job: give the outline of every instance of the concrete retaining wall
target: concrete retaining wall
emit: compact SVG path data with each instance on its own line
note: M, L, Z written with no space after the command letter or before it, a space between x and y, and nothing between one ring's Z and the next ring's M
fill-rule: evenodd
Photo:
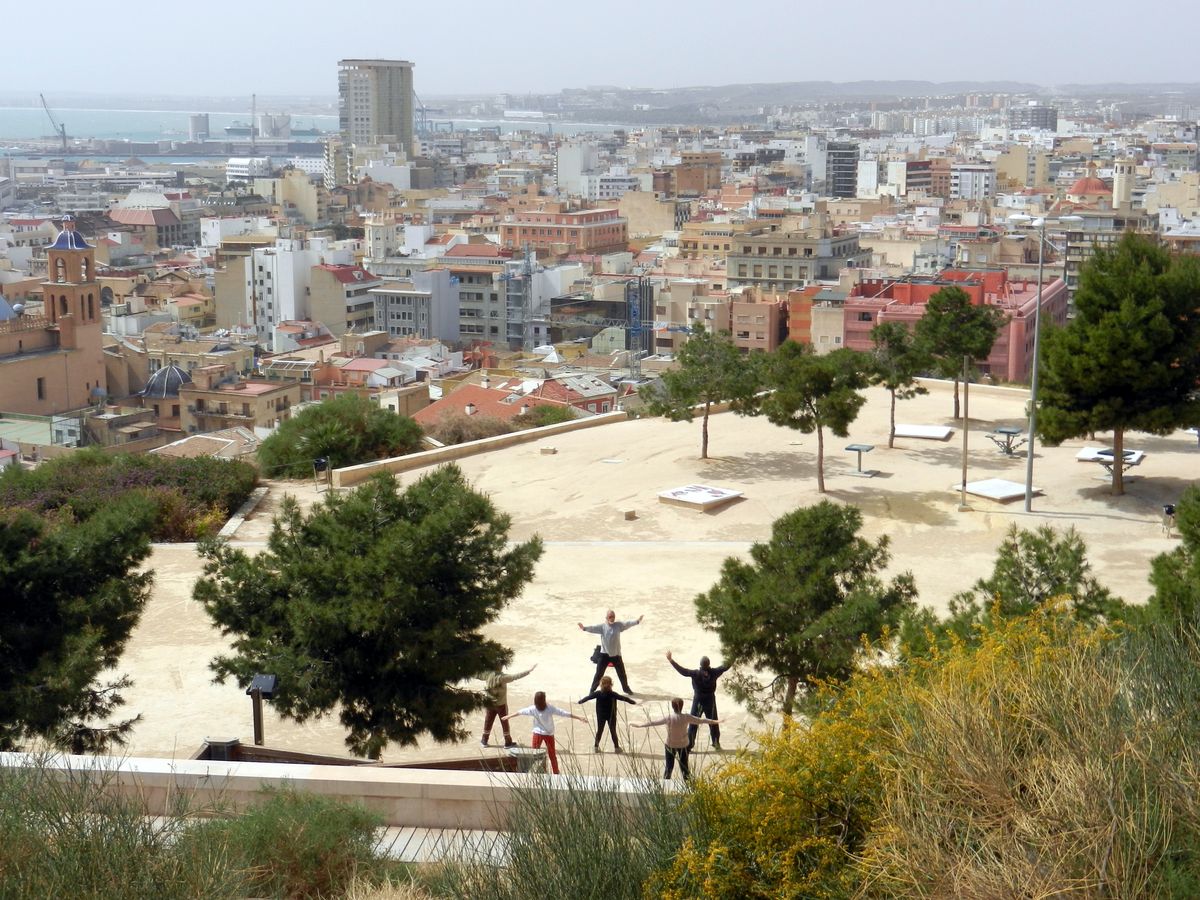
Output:
M628 416L624 411L602 414L568 422L521 431L387 459L335 469L332 473L332 483L335 488L349 487L361 483L380 471L398 473L463 458L493 450L535 441L552 440L555 435L627 420Z
M474 830L505 830L519 791L538 779L560 791L573 787L616 790L631 807L639 803L644 790L637 781L593 776L554 777L499 773L378 768L370 766L337 766L55 755L47 757L16 753L1 753L0 766L13 769L37 764L63 776L102 778L110 791L139 800L151 817L172 814L171 798L184 791L198 807L222 805L242 808L256 801L262 788L282 786L362 804L380 815L388 826ZM666 789L679 790L674 781Z

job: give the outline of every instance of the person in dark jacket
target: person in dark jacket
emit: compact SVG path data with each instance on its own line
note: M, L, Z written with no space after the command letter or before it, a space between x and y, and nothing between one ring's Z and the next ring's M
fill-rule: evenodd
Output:
M673 660L672 653L668 650L666 657L673 667L682 675L691 679L693 688L693 698L690 715L695 716L703 715L707 719L714 720L718 718L715 694L717 681L720 676L728 670L729 666L712 667L707 656L701 657L699 669L686 669ZM719 724L710 724L710 736L713 750L721 750ZM688 751L693 749L698 728L695 723L688 726Z
M599 688L578 701L581 704L592 700L596 700L597 728L595 738L594 752L600 752L600 743L605 726L609 728L611 738L615 752L622 753L616 730L617 713L616 700L636 705L636 701L629 697L614 691L612 677L602 676Z

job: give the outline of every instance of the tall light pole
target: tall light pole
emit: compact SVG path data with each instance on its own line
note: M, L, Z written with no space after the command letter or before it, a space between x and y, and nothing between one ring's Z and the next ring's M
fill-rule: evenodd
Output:
M1036 423L1040 360L1040 312L1042 307L1045 233L1047 220L1044 216L1033 220L1029 216L1017 214L1009 217L1009 222L1022 223L1029 223L1038 230L1038 260L1037 295L1034 316L1034 341L1031 371L1031 393L1030 397L1024 508L1025 512L1032 512L1033 464L1036 433ZM1080 216L1061 216L1057 222L1080 221Z

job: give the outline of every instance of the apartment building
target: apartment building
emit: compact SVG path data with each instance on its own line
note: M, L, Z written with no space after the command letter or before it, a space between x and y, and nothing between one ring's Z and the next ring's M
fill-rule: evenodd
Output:
M372 274L361 266L353 265L319 264L310 273L308 308L310 317L326 325L334 336L339 337L348 331L361 331L374 327L374 301L368 291L383 284L382 279Z
M375 327L393 337L412 337L453 343L461 340L458 286L451 283L450 271L444 267L420 272L414 272L411 281L388 281L368 291L374 302L374 315Z
M180 427L186 433L202 433L237 427L270 431L291 417L293 406L300 402L300 386L298 382L272 382L242 379L227 365L215 365L196 369L191 374L191 380L178 386Z
M826 188L825 193L829 196L843 198L851 198L856 196L858 183L858 167L860 152L858 143L831 141L826 144L825 159L825 178Z
M842 268L858 268L870 263L870 253L861 249L857 233L833 234L769 230L741 236L733 242L734 246L727 258L726 270L729 286L750 285L766 291L785 293L819 280L836 280Z
M503 248L519 250L528 244L534 249L559 255L576 254L595 254L628 249L627 222L614 207L569 212L555 211L523 211L507 217L500 227L500 243Z
M950 199L977 201L989 200L996 194L996 170L993 165L985 163L955 163L950 166Z
M1027 104L1010 106L1007 116L1009 127L1013 129L1037 129L1051 131L1056 131L1058 126L1058 110L1054 107L1031 102Z
M413 62L399 60L367 59L343 59L338 62L339 114L340 132L346 140L359 145L388 143L399 144L408 155L413 151Z

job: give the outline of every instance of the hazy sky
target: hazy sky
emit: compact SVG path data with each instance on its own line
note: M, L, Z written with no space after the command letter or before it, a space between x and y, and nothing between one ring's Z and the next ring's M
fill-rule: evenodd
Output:
M433 3L401 0L220 0L101 3L61 0L49 5L25 2L4 3L0 91L64 92L75 91L203 95L336 93L336 60L347 56L413 60L418 94L550 91L599 84L663 87L741 82L886 79L955 80L1020 80L1038 83L1200 81L1194 59L1200 4L1194 0L1056 2L1052 0L909 0L808 3L797 0L677 0L667 3L614 0L598 3L459 0Z

